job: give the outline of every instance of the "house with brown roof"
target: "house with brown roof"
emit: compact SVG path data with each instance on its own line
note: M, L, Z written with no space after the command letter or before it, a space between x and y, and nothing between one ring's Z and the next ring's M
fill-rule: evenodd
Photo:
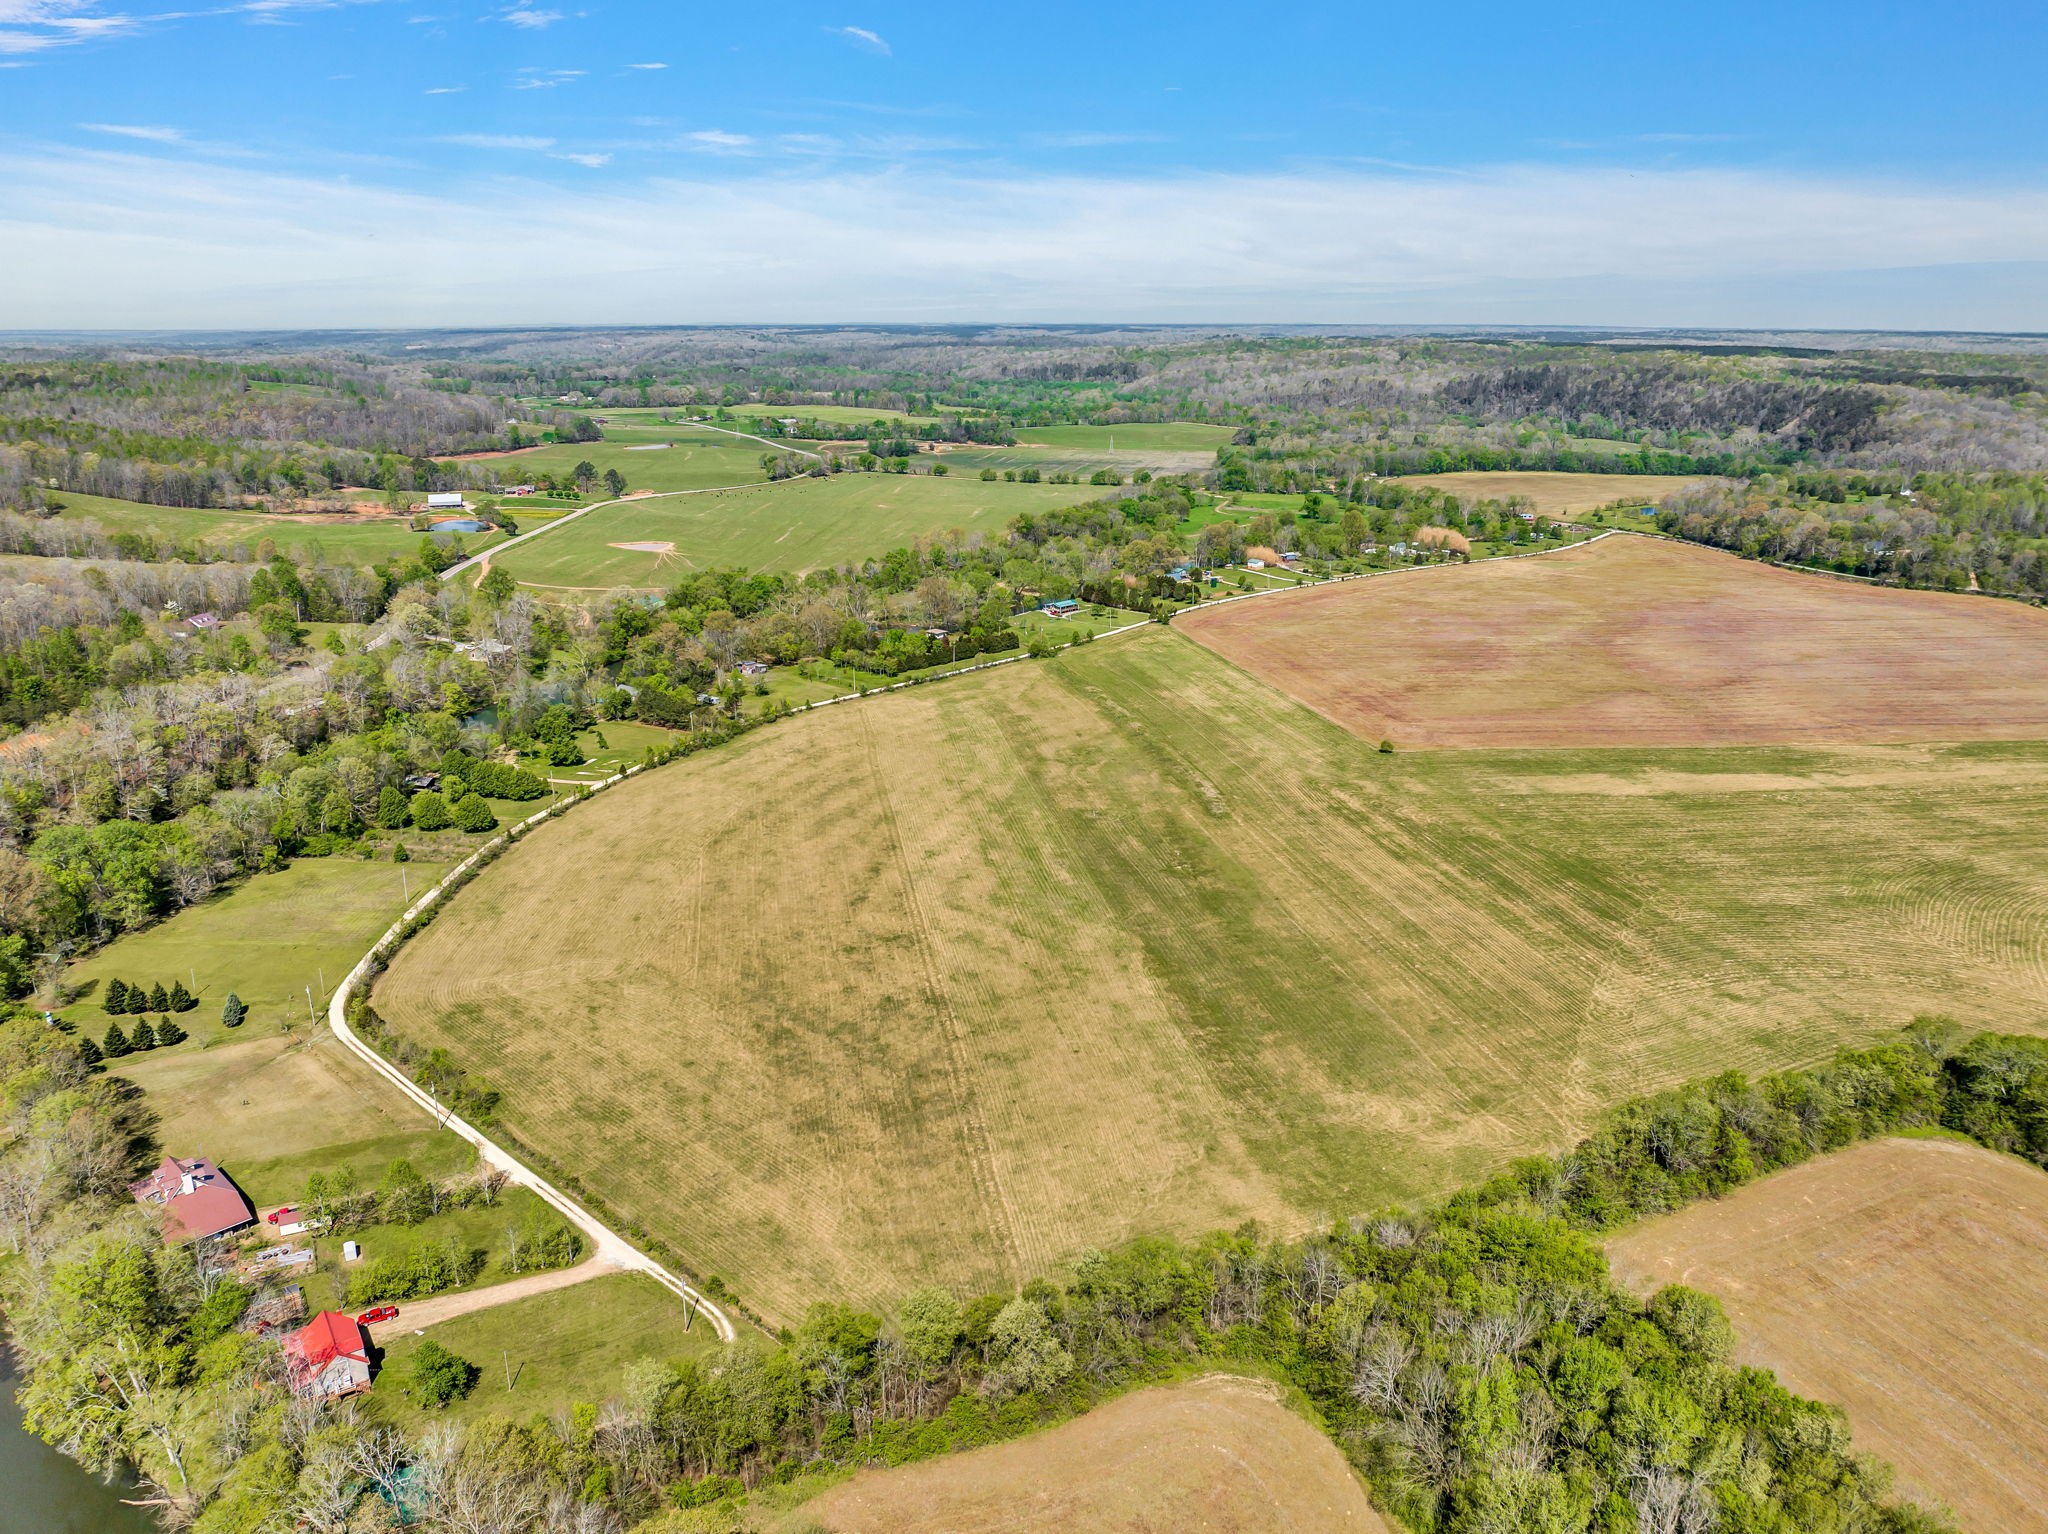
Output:
M289 1383L293 1393L326 1401L370 1390L371 1376L367 1335L355 1318L342 1312L323 1311L304 1327L286 1336L282 1344Z
M176 1245L220 1235L254 1224L255 1212L247 1198L214 1164L203 1158L183 1159L169 1156L148 1176L130 1185L131 1193L139 1203L161 1207L164 1215L166 1239Z

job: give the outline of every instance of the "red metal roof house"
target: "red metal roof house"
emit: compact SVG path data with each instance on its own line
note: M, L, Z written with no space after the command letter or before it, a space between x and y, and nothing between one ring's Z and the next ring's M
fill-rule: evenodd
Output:
M165 1214L166 1238L176 1245L219 1235L254 1224L256 1214L246 1197L215 1165L203 1158L183 1159L168 1156L149 1176L129 1186L137 1202L160 1206Z
M296 1394L330 1400L368 1390L372 1384L367 1339L361 1326L351 1315L324 1310L304 1327L286 1336L282 1345L291 1389Z

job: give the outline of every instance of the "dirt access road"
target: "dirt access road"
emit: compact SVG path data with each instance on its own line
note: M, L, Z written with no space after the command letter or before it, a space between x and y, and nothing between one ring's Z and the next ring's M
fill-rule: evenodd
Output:
M489 1287L402 1304L398 1317L368 1328L373 1339L382 1346L403 1333L416 1332L455 1318L563 1288L621 1271L617 1265L600 1257L592 1257L572 1267L533 1273Z

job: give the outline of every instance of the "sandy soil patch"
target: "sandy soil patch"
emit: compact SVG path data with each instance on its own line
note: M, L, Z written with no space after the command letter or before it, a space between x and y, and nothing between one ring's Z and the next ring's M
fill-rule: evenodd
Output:
M1978 1147L1946 1141L1888 1140L1858 1146L1763 1180L1722 1199L1634 1228L1608 1243L1616 1279L1643 1293L1676 1281L1719 1295L1738 1329L1740 1360L1773 1368L1790 1389L1846 1408L1858 1446L1889 1458L1909 1493L1949 1503L1967 1530L2048 1532L2048 1173Z
M1356 1476L1331 1441L1281 1404L1273 1388L1261 1382L1215 1376L1180 1385L1148 1389L1117 1399L1070 1423L1026 1439L894 1470L865 1473L807 1504L804 1510L836 1534L1153 1534L1157 1531L1200 1530L1208 1534L1385 1533L1389 1527L1372 1508Z
M1875 588L1778 569L1700 547L1618 535L1541 557L1481 562L1326 586L1283 599L1222 605L1177 619L1176 627L1334 721L1368 738L1429 747L1862 743L2040 738L2048 733L2048 614L2018 604L1952 594Z

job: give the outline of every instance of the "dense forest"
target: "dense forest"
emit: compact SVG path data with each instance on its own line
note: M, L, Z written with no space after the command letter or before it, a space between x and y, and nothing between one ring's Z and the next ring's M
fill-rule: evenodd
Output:
M513 416L569 441L595 438L596 428L563 412L518 412L501 398L436 387L416 369L324 358L279 365L172 357L8 362L0 356L0 508L36 507L54 490L173 506L216 507L317 496L345 486L387 491L425 490L464 482L436 456L516 447L530 442Z

